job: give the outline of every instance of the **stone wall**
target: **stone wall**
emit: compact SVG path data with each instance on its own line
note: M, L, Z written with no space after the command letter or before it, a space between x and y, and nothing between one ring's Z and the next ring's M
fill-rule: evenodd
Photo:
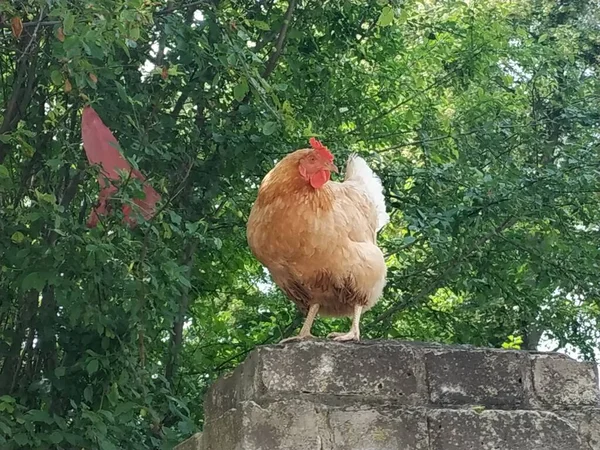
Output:
M352 344L312 341L281 346L267 346L256 349L232 374L217 381L210 390L205 401L206 424L204 432L181 444L178 450L600 450L600 412L597 368L594 364L578 362L560 354L429 345L394 341L366 342Z

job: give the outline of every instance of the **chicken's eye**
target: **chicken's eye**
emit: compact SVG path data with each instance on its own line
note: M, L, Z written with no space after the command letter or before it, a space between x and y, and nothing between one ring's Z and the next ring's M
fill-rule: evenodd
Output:
M309 162L313 162L313 164L316 160L316 157L314 155L310 155L309 158Z

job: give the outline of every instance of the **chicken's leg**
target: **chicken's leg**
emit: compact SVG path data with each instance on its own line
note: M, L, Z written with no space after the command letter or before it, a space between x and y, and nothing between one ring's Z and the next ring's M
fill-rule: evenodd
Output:
M310 339L314 337L311 333L311 329L316 316L319 310L320 306L319 304L314 304L310 306L310 307L306 318L302 328L299 335L285 339L281 340L280 344L288 342Z
M328 338L332 338L336 341L360 341L360 319L363 307L357 304L354 308L354 312L352 324L351 329L348 333L339 333L335 332L328 335Z

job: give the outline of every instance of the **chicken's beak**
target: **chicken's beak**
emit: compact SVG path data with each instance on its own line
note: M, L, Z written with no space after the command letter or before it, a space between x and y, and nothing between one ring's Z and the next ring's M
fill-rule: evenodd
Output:
M336 165L332 163L327 163L326 169L330 171L333 172L340 174L339 173L339 171Z

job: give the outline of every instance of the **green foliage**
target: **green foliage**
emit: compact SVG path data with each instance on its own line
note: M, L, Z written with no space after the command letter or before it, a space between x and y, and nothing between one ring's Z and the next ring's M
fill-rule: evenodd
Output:
M600 222L599 81L600 41L598 8L584 0L399 2L350 0L330 2L262 1L200 2L127 0L86 2L24 0L0 3L0 104L0 446L4 449L145 449L170 448L202 426L202 398L213 379L236 366L253 347L291 334L301 321L247 249L245 222L260 179L284 153L303 146L313 134L329 146L342 163L352 150L363 154L383 179L392 220L379 237L388 259L389 279L384 298L363 319L363 336L425 340L535 350L543 335L574 347L591 360L599 342L599 266L598 227ZM84 224L98 196L97 169L88 167L81 145L81 109L89 102L114 132L126 157L145 174L164 199L156 217L132 230L123 224L120 205L140 196L140 185L131 181L112 201L115 213L90 230ZM318 320L314 331L321 336L348 326L347 320ZM23 30L10 25L15 17Z

